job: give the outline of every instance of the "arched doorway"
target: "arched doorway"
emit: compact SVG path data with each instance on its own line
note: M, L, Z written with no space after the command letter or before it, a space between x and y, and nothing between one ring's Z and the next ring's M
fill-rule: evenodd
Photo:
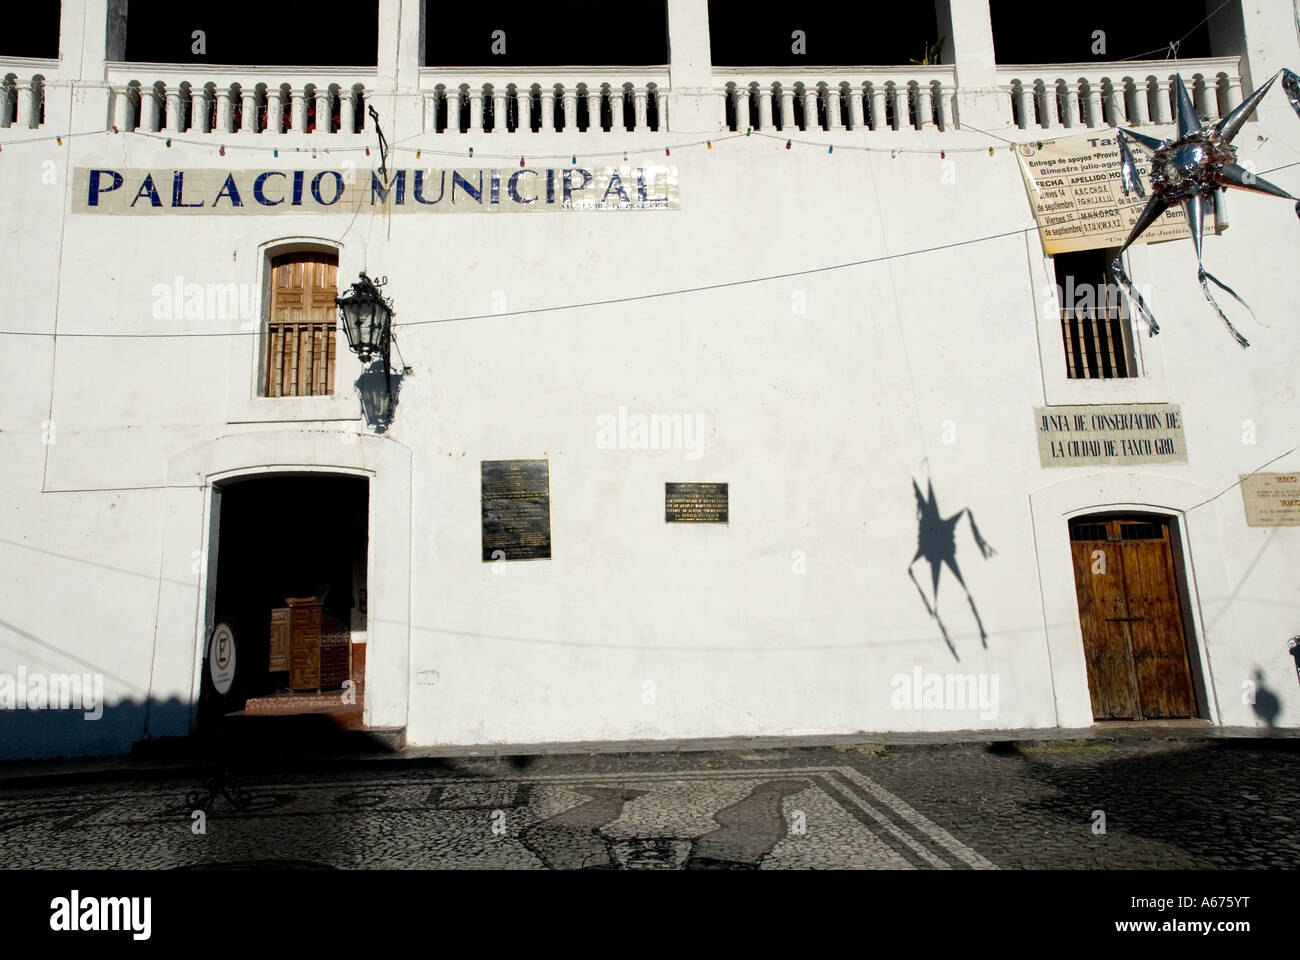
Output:
M1174 546L1179 538L1174 518L1155 514L1088 514L1068 521L1077 598L1094 720L1197 718L1197 698L1185 625L1182 574Z
M363 704L358 689L364 672L366 629L369 480L362 476L316 472L277 472L229 478L214 484L216 561L212 621L229 623L235 633L238 656L235 684L226 699L227 710L245 709L250 713L330 712L347 706L359 725ZM353 681L353 694L343 699L348 679Z

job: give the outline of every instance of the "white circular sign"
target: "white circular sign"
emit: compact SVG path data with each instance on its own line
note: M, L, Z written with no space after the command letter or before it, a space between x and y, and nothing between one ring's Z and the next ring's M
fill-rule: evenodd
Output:
M214 687L219 694L225 695L231 688L235 672L236 656L233 632L227 623L221 623L216 626L210 642L209 659L209 670Z

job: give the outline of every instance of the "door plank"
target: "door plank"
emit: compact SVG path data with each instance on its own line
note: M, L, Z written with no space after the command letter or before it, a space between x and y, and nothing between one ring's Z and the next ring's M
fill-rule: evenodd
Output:
M1121 618L1129 616L1123 589L1122 560L1114 542L1091 541L1071 541L1076 588L1087 669L1090 696L1095 719L1135 719L1140 716L1127 625ZM1100 550L1105 558L1104 572L1093 572L1093 553Z
M1196 715L1194 694L1170 545L1167 539L1127 541L1123 544L1125 587L1132 613L1137 618L1130 624L1141 713L1146 718L1190 718Z

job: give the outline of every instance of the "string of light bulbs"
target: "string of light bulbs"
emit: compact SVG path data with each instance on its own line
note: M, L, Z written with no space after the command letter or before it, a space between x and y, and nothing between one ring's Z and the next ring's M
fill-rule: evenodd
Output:
M725 131L716 136L648 146L637 146L580 153L583 158L597 159L641 157L662 154L670 158L673 151L703 147L710 152L718 144L755 137L762 139L784 141L787 150L796 145L834 152L887 153L895 157L901 155L928 155L946 159L948 154L983 153L994 155L997 146L990 144L941 146L937 148L902 146L871 146L861 143L814 141L782 131L763 131L750 127L743 131ZM114 126L111 130L77 131L0 140L0 150L53 141L61 147L67 139L122 136L159 141L169 148L175 144L212 149L215 144L219 156L225 157L228 151L259 153L270 153L277 159L281 152L296 154L310 153L312 157L357 154L372 155L371 145L287 145L215 140L211 137L201 140L168 131L120 130ZM468 146L462 149L447 149L440 144L426 145L411 142L429 135L430 131L420 131L392 144L389 152L411 154L418 160L425 154L435 157L514 161L517 157L525 166L530 153L500 153ZM1013 150L1022 143L1036 143L1041 147L1043 140L1016 141L967 125L971 131L988 137ZM579 153L571 151L563 153L532 153L532 160L568 160L576 166Z

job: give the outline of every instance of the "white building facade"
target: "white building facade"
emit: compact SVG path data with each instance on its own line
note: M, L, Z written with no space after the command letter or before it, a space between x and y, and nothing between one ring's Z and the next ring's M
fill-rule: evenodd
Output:
M1300 631L1300 534L1284 501L1243 475L1300 473L1294 291L1300 228L1290 202L1237 192L1226 198L1205 261L1255 312L1219 297L1253 345L1240 350L1204 300L1187 239L1130 247L1129 269L1162 324L1158 337L1127 316L1106 348L1093 327L1071 354L1053 257L1043 251L1016 146L1131 127L1164 139L1172 133L1171 81L1180 73L1206 116L1219 117L1282 67L1300 68L1300 38L1290 2L1234 2L1211 59L1032 65L997 64L987 3L939 0L944 62L932 66L744 68L712 66L704 3L668 0L670 63L652 68L455 69L421 65L422 3L381 0L377 68L306 68L129 63L116 58L109 0L64 0L59 60L0 60L0 218L4 235L0 429L0 674L101 676L103 717L4 705L5 757L111 752L195 729L213 627L236 613L237 694L276 695L267 660L270 609L321 580L347 628L366 728L401 729L409 746L1088 726L1109 719L1185 718L1209 725L1300 726L1300 690L1286 640ZM397 323L392 423L375 423L354 386L365 369L342 336L298 338L288 362L271 329L316 285L316 317L363 272L386 280ZM1077 446L1055 466L1039 451L1044 417L1141 415L1178 415L1177 453L1090 464ZM485 474L543 460L546 516L499 553L485 535ZM1235 145L1263 176L1300 195L1300 126L1280 88L1267 96ZM667 522L668 483L726 484L726 522ZM564 186L620 209L564 208ZM288 479L275 508L254 485ZM1071 377L1109 351L1104 375Z

